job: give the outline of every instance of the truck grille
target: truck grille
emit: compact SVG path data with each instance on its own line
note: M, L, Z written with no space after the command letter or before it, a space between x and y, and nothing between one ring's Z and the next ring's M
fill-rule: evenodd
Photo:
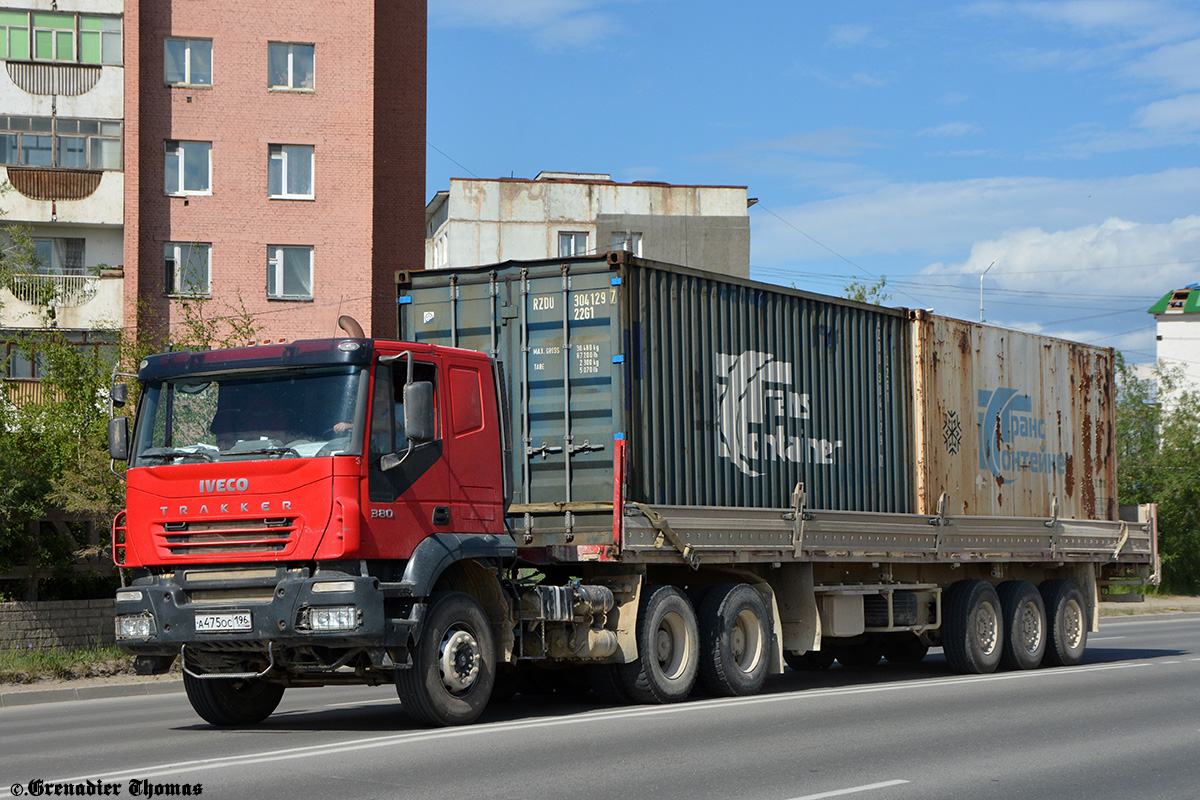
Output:
M155 530L156 545L175 556L203 555L210 556L260 554L279 554L289 549L297 532L294 518L269 518L265 519L194 522L168 522Z

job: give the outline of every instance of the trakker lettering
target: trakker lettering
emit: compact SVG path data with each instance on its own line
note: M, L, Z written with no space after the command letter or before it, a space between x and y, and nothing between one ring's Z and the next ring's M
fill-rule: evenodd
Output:
M230 504L224 503L214 507L217 511L213 512L207 504L200 505L198 511L190 513L201 515L240 513L250 513L251 502L241 503L235 511L230 511ZM274 504L270 501L264 501L256 505L256 510L267 512L272 510ZM292 501L280 501L278 505L278 511L290 511L292 507ZM192 507L180 505L177 509L177 515L187 515ZM163 506L158 508L163 516L167 516L171 506Z
M248 478L204 480L199 481L199 493L205 493L228 492L242 492L248 490Z

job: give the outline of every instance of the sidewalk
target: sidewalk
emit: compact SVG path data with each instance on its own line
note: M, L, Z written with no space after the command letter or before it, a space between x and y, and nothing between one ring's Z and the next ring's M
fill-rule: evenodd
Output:
M29 684L0 684L0 708L64 701L143 696L179 692L184 691L182 678L176 673L163 676L145 676L121 675L105 678L88 678L73 680L50 680ZM1100 602L1100 617L1108 619L1125 616L1137 616L1172 613L1200 613L1200 597L1148 597L1141 603Z

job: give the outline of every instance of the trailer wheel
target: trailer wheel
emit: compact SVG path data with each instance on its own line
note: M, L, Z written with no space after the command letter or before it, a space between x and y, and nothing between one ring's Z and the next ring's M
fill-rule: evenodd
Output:
M882 648L883 655L890 664L903 665L909 665L921 663L927 655L929 649L928 645L924 644L918 636L909 634L901 638L884 642Z
M1028 670L1037 668L1042 662L1046 648L1046 630L1047 624L1044 601L1037 588L1027 581L1007 581L996 587L1003 613L1005 639L1001 659L1001 666L1006 669Z
M223 726L253 725L263 721L273 713L281 701L285 686L257 679L199 679L185 673L183 680L188 700L197 714L212 725Z
M433 594L410 668L396 671L397 692L406 713L416 722L431 726L461 725L474 721L488 704L495 679L495 654L493 633L486 613L474 598L462 592L441 592Z
M759 693L766 676L769 658L771 635L766 606L760 593L747 584L729 584L714 587L707 593L699 609L699 627L702 652L699 671L700 679L705 689L715 696L747 696Z
M945 655L952 670L964 674L984 674L993 672L999 664L1004 644L1001 603L995 589L983 580L962 580L951 585L945 594L942 628L942 642Z
M872 667L878 664L882 657L881 647L875 642L866 642L839 647L835 652L837 661L844 667L852 669L863 669Z
M640 703L666 703L683 701L689 695L697 677L700 647L696 615L686 596L679 589L668 586L651 587L644 592L640 604L636 632L638 659L617 668L626 691L632 701Z
M1075 582L1067 580L1050 580L1042 583L1039 588L1045 607L1049 630L1043 662L1050 666L1075 666L1083 661L1089 625L1087 607L1082 590Z
M820 671L828 669L834 663L835 657L832 650L824 649L799 653L784 651L783 658L786 664L794 671Z

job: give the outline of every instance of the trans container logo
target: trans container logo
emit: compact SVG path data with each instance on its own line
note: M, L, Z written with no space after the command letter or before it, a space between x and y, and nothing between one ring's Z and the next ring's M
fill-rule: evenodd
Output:
M747 351L737 356L716 353L717 414L720 456L729 459L742 472L752 478L760 477L763 468L772 461L784 460L796 463L833 464L843 443L801 435L810 417L810 396L793 391L794 378L792 364L775 360L770 354L753 351Z
M979 390L978 397L981 444L979 469L990 471L992 475L1006 483L1015 482L1020 472L1065 474L1065 459L1062 453L1048 452L1046 441L1046 419L1033 415L1031 398L1015 389L999 387L993 391Z

